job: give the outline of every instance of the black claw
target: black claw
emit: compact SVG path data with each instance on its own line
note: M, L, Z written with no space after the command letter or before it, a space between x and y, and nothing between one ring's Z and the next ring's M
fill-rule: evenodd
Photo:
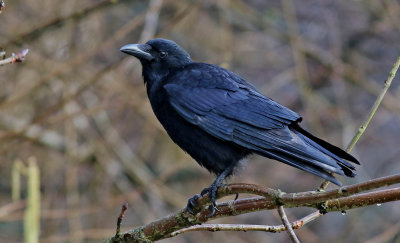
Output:
M206 218L210 218L211 217L215 214L216 210L216 207L214 205L210 205L208 209L210 210L210 214L207 215Z
M209 218L212 217L218 209L216 207L216 196L218 188L222 185L214 184L212 184L208 189L208 191L210 199L211 205L209 206L210 214L205 217Z
M195 195L188 200L187 206L187 210L190 214L194 215L195 214L194 209L197 205L197 202L196 201L202 196L198 194L197 194Z
M197 201L198 199L206 194L209 194L209 196L211 204L208 208L210 210L210 214L205 217L209 218L213 216L214 216L215 212L218 211L219 211L216 206L216 196L218 188L222 185L212 184L210 187L206 188L203 189L200 194L197 194L188 200L187 207L187 211L194 216L195 212L194 208L198 206Z
M211 189L210 188L212 187L207 187L209 188L205 188L201 191L200 195L203 196L208 193L209 193Z
M239 195L239 193L236 193L235 196L234 201L236 201L238 199Z
M217 207L216 206L216 199L218 188L225 185L221 182L226 178L226 176L232 173L233 167L234 166L231 166L224 170L211 185L210 187L206 188L203 189L199 195L194 196L188 200L187 209L189 213L194 214L193 209L197 204L196 202L198 198L205 195L205 194L209 194L209 196L211 204L208 208L210 211L210 215L209 213L206 217L208 218L213 217L216 211L219 211ZM238 195L237 193L236 196L235 200L237 199Z

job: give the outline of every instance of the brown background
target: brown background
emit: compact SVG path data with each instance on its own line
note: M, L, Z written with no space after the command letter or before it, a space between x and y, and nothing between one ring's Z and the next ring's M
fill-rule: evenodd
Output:
M128 43L144 42L154 37L173 39L189 52L194 60L220 65L234 71L255 85L264 94L304 116L303 126L317 135L341 147L345 147L367 114L400 51L400 2L395 0L263 1L259 0L205 1L115 1L111 4L107 1L14 0L6 1L7 7L0 16L0 46L9 53L25 48L31 49L23 63L0 67L0 208L11 204L11 168L16 158L26 161L29 156L36 156L41 174L41 242L95 242L114 234L116 218L123 202L128 202L130 207L123 222L125 229L145 224L185 206L187 199L211 183L214 177L200 167L171 141L154 116L145 93L139 61L118 51L121 46ZM375 242L399 242L400 207L398 202L348 211L345 217L339 213L331 213L296 231L300 239L306 242L364 242L371 239ZM398 76L370 125L352 153L362 162L355 179L339 178L345 185L399 172L400 105ZM247 168L229 181L260 184L290 192L313 190L320 184L321 179L277 162L255 156L249 158ZM288 242L287 235L258 232L197 232L182 235L164 242ZM22 242L23 207L0 214L0 242ZM277 225L281 221L274 210L217 220L213 222ZM312 209L292 209L287 211L291 220L304 216ZM22 199L26 193L25 180L23 180Z

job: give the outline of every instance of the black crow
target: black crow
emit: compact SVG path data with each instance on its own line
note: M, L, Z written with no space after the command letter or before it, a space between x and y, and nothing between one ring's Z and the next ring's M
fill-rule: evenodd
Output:
M142 73L151 105L156 116L174 142L190 155L201 165L217 176L216 180L209 187L204 189L201 194L209 193L211 204L211 216L215 211L215 202L217 189L221 186L224 179L232 174L239 161L249 155L254 153L268 158L277 160L337 184L342 185L331 173L355 177L355 167L345 160L360 164L355 158L341 149L318 138L301 128L299 124L302 119L298 114L263 95L241 77L230 71L215 65L195 62L190 58L189 54L173 41L164 39L153 39L144 44L129 44L122 47L120 51L138 58L142 65ZM192 213L199 194L188 200L188 211Z

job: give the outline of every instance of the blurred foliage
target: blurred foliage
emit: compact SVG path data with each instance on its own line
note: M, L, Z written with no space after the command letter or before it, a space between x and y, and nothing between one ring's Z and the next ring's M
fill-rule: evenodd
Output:
M194 60L221 65L234 71L258 87L261 92L304 116L303 125L315 134L344 148L368 112L400 50L400 4L398 0L323 1L259 0L188 1L72 0L27 0L23 1L6 1L7 6L0 15L0 48L10 53L27 47L30 51L24 62L0 67L0 242L23 242L23 215L29 206L29 191L25 177L21 178L21 200L12 202L12 169L15 160L28 161L28 157L35 156L40 172L41 211L40 242L95 242L114 234L116 221L121 205L126 201L130 205L123 222L125 229L145 224L185 206L188 198L210 184L214 178L201 168L170 140L152 113L141 77L141 68L138 61L119 52L121 46L128 43L144 42L154 37L173 39L189 52ZM332 213L295 232L303 242L366 242L393 242L399 239L400 207L393 202L377 207L370 207L350 211L344 216ZM362 164L355 179L339 178L346 184L353 183L399 172L400 102L400 79L396 77L381 107L353 152ZM291 192L313 190L320 184L321 179L274 161L256 156L249 158L246 168L229 181L255 183ZM179 236L164 242L270 242L287 241L287 235L258 232L196 232ZM214 221L223 223L281 224L276 212L260 212ZM287 214L292 221L313 210L292 208Z

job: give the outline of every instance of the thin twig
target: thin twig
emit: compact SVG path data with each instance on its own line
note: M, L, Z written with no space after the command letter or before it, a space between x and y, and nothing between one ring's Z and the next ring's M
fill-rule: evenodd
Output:
M393 66L390 72L388 77L384 82L384 86L381 92L377 98L368 115L366 120L363 123L358 130L357 134L355 135L346 149L347 152L350 152L353 148L361 136L365 131L371 120L377 110L393 80L398 69L399 69L400 63L400 55L397 60Z
M293 230L282 205L278 207L278 212L288 234L292 242L296 243L300 243L300 242Z
M197 231L205 231L205 230L214 232L219 231L245 231L243 232L252 231L259 231L276 233L281 232L286 230L285 225L270 226L266 225L257 225L235 224L204 224L200 225L196 225L172 232L168 237L174 237L181 234L188 232ZM323 215L319 212L315 212L315 213L308 215L305 217L290 224L292 229L297 229L301 227L319 217Z
M383 89L381 91L373 105L366 119L363 123L359 128L357 133L356 133L347 147L345 151L350 152L354 147L366 129L373 117L382 101L394 78L396 73L399 68L400 64L400 56L399 56L393 66L390 72L389 73L388 78L385 80ZM326 180L320 185L319 190L321 191L325 190L329 184L329 181Z
M19 62L22 62L29 51L29 49L23 49L18 53L16 54L12 53L12 55L6 59L0 60L0 66L2 66L8 64Z
M120 214L117 220L117 227L115 237L119 237L120 233L120 229L122 221L123 218L125 213L128 208L128 204L126 201L122 206Z
M399 69L400 63L400 56L399 56L393 66L390 72L389 73L388 77L384 82L384 86L373 105L367 117L363 123L359 128L357 133L356 133L347 147L345 151L350 152L354 147L366 129L373 117L381 103L395 76L398 69ZM325 190L328 185L329 185L329 181L325 181L320 185L319 190Z

